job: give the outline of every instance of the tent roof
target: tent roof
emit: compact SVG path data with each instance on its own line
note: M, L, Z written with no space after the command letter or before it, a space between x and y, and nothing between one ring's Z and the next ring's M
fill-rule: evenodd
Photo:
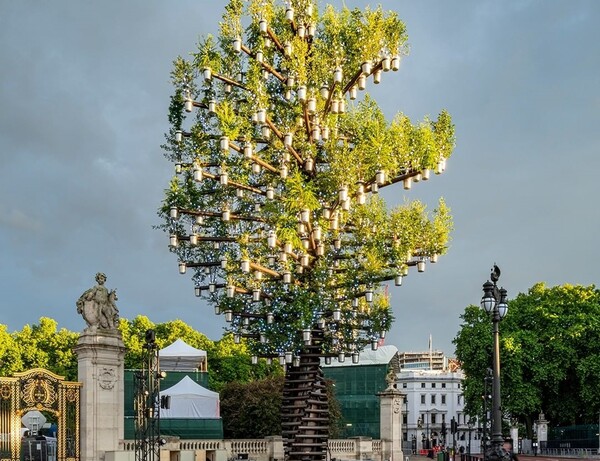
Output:
M200 363L206 360L207 352L202 350L194 348L181 339L177 339L176 341L159 351L159 356L162 369L167 371L194 370L201 368Z
M178 383L169 388L160 391L160 395L181 396L199 396L208 397L216 399L219 399L219 394L208 389L202 386L186 375L185 377L181 379Z

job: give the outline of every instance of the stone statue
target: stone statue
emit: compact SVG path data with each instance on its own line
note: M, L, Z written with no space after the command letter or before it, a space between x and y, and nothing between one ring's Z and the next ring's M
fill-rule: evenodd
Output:
M118 325L119 316L116 304L117 299L116 290L109 291L104 285L107 279L105 274L101 273L97 273L95 278L98 285L85 291L76 302L77 312L82 315L87 325L86 330L105 329L116 329Z

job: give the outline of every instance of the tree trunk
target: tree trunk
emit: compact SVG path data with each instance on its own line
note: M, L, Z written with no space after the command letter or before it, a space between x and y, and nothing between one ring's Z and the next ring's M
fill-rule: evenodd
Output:
M313 344L305 347L300 356L300 362L298 366L288 366L285 378L282 403L282 433L287 461L326 461L327 441L329 433L329 412L326 385L320 365L320 341L313 339Z

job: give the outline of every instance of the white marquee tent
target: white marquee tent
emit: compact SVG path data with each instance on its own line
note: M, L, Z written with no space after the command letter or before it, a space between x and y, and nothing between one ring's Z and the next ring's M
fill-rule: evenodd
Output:
M192 380L189 376L185 376L183 379L173 386L160 392L160 396L170 396L170 409L160 409L160 418L178 418L199 419L220 418L219 401L219 394L203 387Z
M186 343L181 339L177 339L176 341L159 351L160 367L164 371L206 371L206 365L207 355L206 351L194 348Z

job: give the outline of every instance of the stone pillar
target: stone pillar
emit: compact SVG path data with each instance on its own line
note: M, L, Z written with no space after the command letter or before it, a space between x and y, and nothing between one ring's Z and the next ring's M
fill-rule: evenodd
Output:
M396 385L390 385L387 389L378 394L380 398L380 438L382 442L382 457L383 461L403 461L402 442L402 407L405 395L400 391L394 387Z
M125 348L119 330L86 329L80 336L77 345L74 350L78 357L78 380L83 384L81 392L80 419L80 432L81 436L80 461L103 461L106 451L115 451L123 448L124 430L124 360Z
M535 421L536 425L537 438L538 446L538 451L539 453L546 448L548 437L548 427L549 421L546 420L544 413L539 413L539 420Z

